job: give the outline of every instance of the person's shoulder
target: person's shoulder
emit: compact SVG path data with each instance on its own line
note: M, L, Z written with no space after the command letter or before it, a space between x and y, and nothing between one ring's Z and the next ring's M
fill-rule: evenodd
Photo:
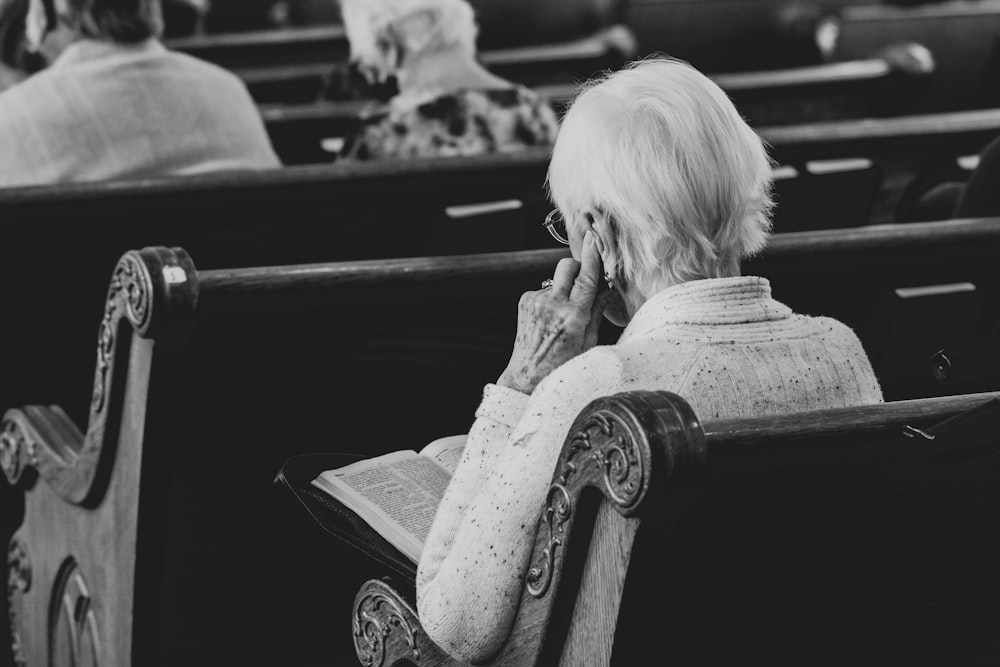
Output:
M9 128L12 124L28 122L35 123L50 115L62 105L53 104L56 97L61 97L63 88L61 84L63 73L52 70L43 70L0 92L0 126Z
M193 76L212 80L216 82L245 89L243 81L234 73L215 64L184 53L164 48L161 59L170 67L188 72Z
M618 384L623 374L624 360L618 345L598 345L568 361L548 375L539 385L535 392L577 392L594 393L602 395Z
M0 91L0 100L15 100L33 97L43 90L47 90L58 84L61 79L74 77L72 72L68 73L57 68L48 67L30 75L18 82Z
M816 316L796 314L792 317L798 318L803 324L809 328L811 334L822 338L832 343L839 343L860 346L860 339L851 327L834 318L826 316Z

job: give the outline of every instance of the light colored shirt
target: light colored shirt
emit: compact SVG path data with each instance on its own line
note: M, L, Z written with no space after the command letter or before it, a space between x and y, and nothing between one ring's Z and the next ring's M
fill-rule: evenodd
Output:
M49 68L0 93L0 187L198 173L218 170L271 168L280 166L255 105L241 81L225 70L182 54L171 52L155 39L131 46L83 39L69 46Z
M386 108L367 117L358 132L347 140L342 157L361 160L469 156L493 153L510 153L537 147L548 147L554 143L558 130L558 120L552 108L533 91L521 85L510 88L479 90L462 90L437 96L429 95L416 98L401 95L394 98Z
M448 652L467 661L482 661L499 650L508 637L518 606L538 520L557 459L572 422L589 402L599 397L632 390L669 390L688 400L700 420L767 415L883 402L880 387L858 338L848 327L833 319L798 315L771 298L769 281L755 276L694 281L668 288L647 301L634 316L615 346L598 346L556 369L529 396L507 388L488 384L460 462L440 506L419 564L417 582L419 616L430 637Z

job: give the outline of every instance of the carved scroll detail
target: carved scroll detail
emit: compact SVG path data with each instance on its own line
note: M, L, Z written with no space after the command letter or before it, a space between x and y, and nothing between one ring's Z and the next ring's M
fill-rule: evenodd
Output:
M105 408L117 332L118 322L122 314L126 316L137 331L141 331L148 323L151 314L152 280L145 265L135 253L128 253L122 257L114 271L106 302L105 313L99 329L98 344L97 366L92 404L92 409L97 413Z
M530 568L526 577L528 590L534 597L541 597L545 595L551 582L557 549L564 545L564 529L573 511L573 501L565 487L561 485L555 484L550 487L546 508L543 512L541 523L546 529L548 533L547 545L542 552L541 562Z
M536 562L526 574L527 591L536 598L542 598L548 591L553 577L558 549L565 547L568 524L574 512L574 494L569 487L579 487L588 482L600 484L607 498L613 502L621 514L629 516L640 503L648 483L649 468L639 446L626 423L617 415L603 409L590 415L584 425L576 431L561 457L556 477L548 492L546 507L542 514L539 529L548 532L547 546L542 551L540 562Z
M138 337L164 340L184 328L179 322L189 317L197 306L198 288L197 276L193 263L181 248L146 248L126 253L115 267L107 294L104 316L100 325L94 386L87 430L85 435L58 406L28 406L7 411L0 429L0 468L12 483L23 478L27 468L34 468L40 478L61 497L73 504L95 503L107 489L120 417L111 405L112 384L125 381L125 373L116 364L116 357L123 356L130 350L131 336L118 336L126 318Z
M360 662L367 667L381 667L385 662L388 643L401 637L408 649L408 660L420 661L421 653L417 640L418 632L408 619L412 616L394 596L392 590L375 582L368 582L360 591L355 602L352 626L355 648Z
M11 486L18 483L27 464L37 466L36 444L26 433L22 423L15 419L5 418L0 426L0 467Z
M22 595L30 590L32 582L32 569L26 546L20 539L15 538L10 541L7 558L7 605L10 628L11 646L14 662L17 667L26 667L27 663L22 647L18 630L18 614L21 608L20 599Z

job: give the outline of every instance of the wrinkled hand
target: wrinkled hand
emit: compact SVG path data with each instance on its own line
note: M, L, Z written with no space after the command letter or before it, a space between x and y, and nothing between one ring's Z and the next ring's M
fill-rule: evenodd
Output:
M584 239L581 263L569 257L561 260L556 268L551 288L524 293L520 299L516 339L511 360L496 384L530 394L546 376L561 365L596 345L599 327L609 292L601 293L602 261L595 245L593 231L588 231Z

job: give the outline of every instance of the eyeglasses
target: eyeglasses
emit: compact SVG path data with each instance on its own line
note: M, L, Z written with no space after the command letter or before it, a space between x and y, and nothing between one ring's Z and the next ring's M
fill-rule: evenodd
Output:
M564 245L570 244L566 222L565 218L558 209L553 209L546 217L543 224L555 240Z

